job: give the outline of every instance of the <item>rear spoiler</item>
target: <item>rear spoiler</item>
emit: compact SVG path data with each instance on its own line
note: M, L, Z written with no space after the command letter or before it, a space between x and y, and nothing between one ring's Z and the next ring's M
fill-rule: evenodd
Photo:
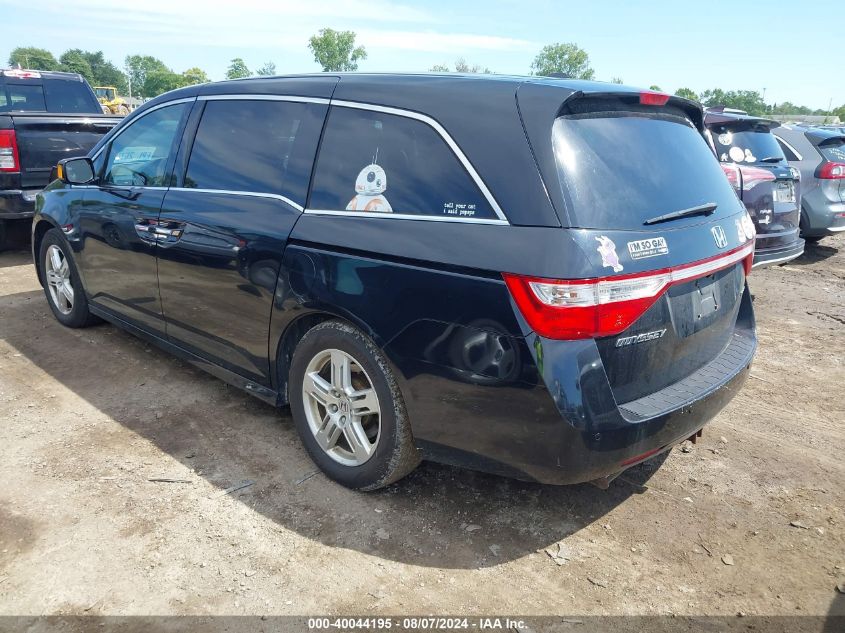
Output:
M735 130L740 129L748 129L754 127L765 127L770 131L775 128L780 127L781 123L771 119L744 114L740 114L723 111L719 109L708 109L704 111L704 121L707 126L715 125L728 126Z
M619 100L623 102L630 101L631 105L640 105L648 103L648 107L662 107L669 106L681 110L693 123L700 132L704 132L704 112L700 104L692 100L659 92L642 90L637 92L626 88L625 90L591 91L580 90L572 93L563 101L558 112L558 116L565 112L569 104L580 99L589 99L593 100L610 99Z

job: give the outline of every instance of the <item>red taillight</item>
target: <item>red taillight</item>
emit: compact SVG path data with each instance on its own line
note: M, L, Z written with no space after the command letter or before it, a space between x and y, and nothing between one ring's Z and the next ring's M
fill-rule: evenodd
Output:
M662 93L650 91L644 91L640 93L639 101L641 105L662 106L668 102L670 95Z
M776 176L769 170L760 168L740 165L739 170L741 178L742 189L746 191L763 182L776 180Z
M13 130L0 130L0 172L18 172L20 169L20 163L15 131Z
M720 163L723 170L726 175L729 182L737 192L741 189L741 179L739 169L736 165L728 163Z
M514 300L529 326L538 334L547 338L567 340L611 336L624 331L658 300L669 286L705 276L742 261L744 270L748 273L753 259L754 240L723 254L697 262L650 272L582 280L554 280L503 273L503 277Z
M845 179L845 163L833 162L826 162L818 169L818 178L823 179Z

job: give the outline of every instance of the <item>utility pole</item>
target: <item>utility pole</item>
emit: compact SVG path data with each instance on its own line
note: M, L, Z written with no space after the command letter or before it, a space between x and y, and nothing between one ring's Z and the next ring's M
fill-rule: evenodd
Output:
M128 66L125 73L127 78L128 86L128 93L129 105L132 110L132 105L132 84L131 75L129 71Z

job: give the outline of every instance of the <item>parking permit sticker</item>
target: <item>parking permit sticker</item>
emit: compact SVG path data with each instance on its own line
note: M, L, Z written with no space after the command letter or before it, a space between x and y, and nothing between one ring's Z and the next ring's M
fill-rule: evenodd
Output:
M668 246L665 237L655 237L646 239L628 242L627 245L629 253L632 259L637 260L661 255L665 255L669 253Z
M143 161L149 161L154 158L156 147L138 146L130 146L122 149L114 156L114 163L123 163Z

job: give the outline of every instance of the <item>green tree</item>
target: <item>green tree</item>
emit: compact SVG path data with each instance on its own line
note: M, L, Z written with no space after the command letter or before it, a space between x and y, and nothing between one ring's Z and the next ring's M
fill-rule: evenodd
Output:
M649 90L659 92L663 91L662 90L659 85L654 84L649 87Z
M59 69L59 63L51 52L45 49L30 47L18 47L12 51L8 60L8 64L13 67L18 66L25 69L52 71Z
M237 79L250 77L252 73L250 71L242 58L233 58L231 61L226 73L226 79Z
M750 90L724 91L720 89L711 89L704 91L701 95L701 101L703 105L708 107L720 105L745 111L752 115L761 116L768 113L768 108L759 92Z
M798 106L788 101L786 101L779 104L773 104L770 108L771 114L801 114L806 115L813 114L816 112L805 106ZM823 111L819 114L826 114L826 111Z
M478 73L489 74L494 73L489 68L481 66L477 64L469 65L463 57L456 59L455 66L455 73L474 74ZM430 72L436 72L447 73L452 72L447 64L436 64L430 68Z
M489 68L481 66L477 64L469 65L464 58L458 58L455 63L455 72L459 73L478 74L476 73L491 74L493 73Z
M160 60L152 56L130 55L126 57L125 63L131 80L133 96L139 96L143 98L151 98L166 91L161 88L171 85L168 74L176 74ZM150 77L151 81L147 83Z
M197 67L193 67L186 70L181 74L180 85L185 86L195 85L209 82L210 80L206 73L201 69Z
M615 77L611 78L611 83L614 84L622 84L624 83L622 79L618 77Z
M324 72L356 71L358 67L357 61L367 59L366 49L362 46L355 47L356 34L352 31L337 31L325 27L309 39L309 48L312 52L315 60L322 67Z
M535 58L531 65L531 74L548 76L554 73L562 73L573 78L590 80L594 78L594 70L590 67L588 53L573 43L558 43L545 46Z
M276 75L276 66L274 62L268 61L256 71L256 74L260 76L271 76Z
M77 73L83 76L89 84L94 84L94 77L92 68L84 52L80 49L69 49L59 57L60 69L63 71Z
M676 96L688 99L695 101L699 101L699 96L692 90L688 88L683 87L678 89L675 93Z
M92 69L93 86L115 86L119 95L126 95L128 92L126 75L111 62L105 59L102 51L81 51Z
M143 86L143 93L145 97L154 97L183 86L182 80L182 76L167 68L150 71L146 76Z
M840 121L845 121L845 104L844 104L839 107L835 109L832 111L832 115L840 117Z

